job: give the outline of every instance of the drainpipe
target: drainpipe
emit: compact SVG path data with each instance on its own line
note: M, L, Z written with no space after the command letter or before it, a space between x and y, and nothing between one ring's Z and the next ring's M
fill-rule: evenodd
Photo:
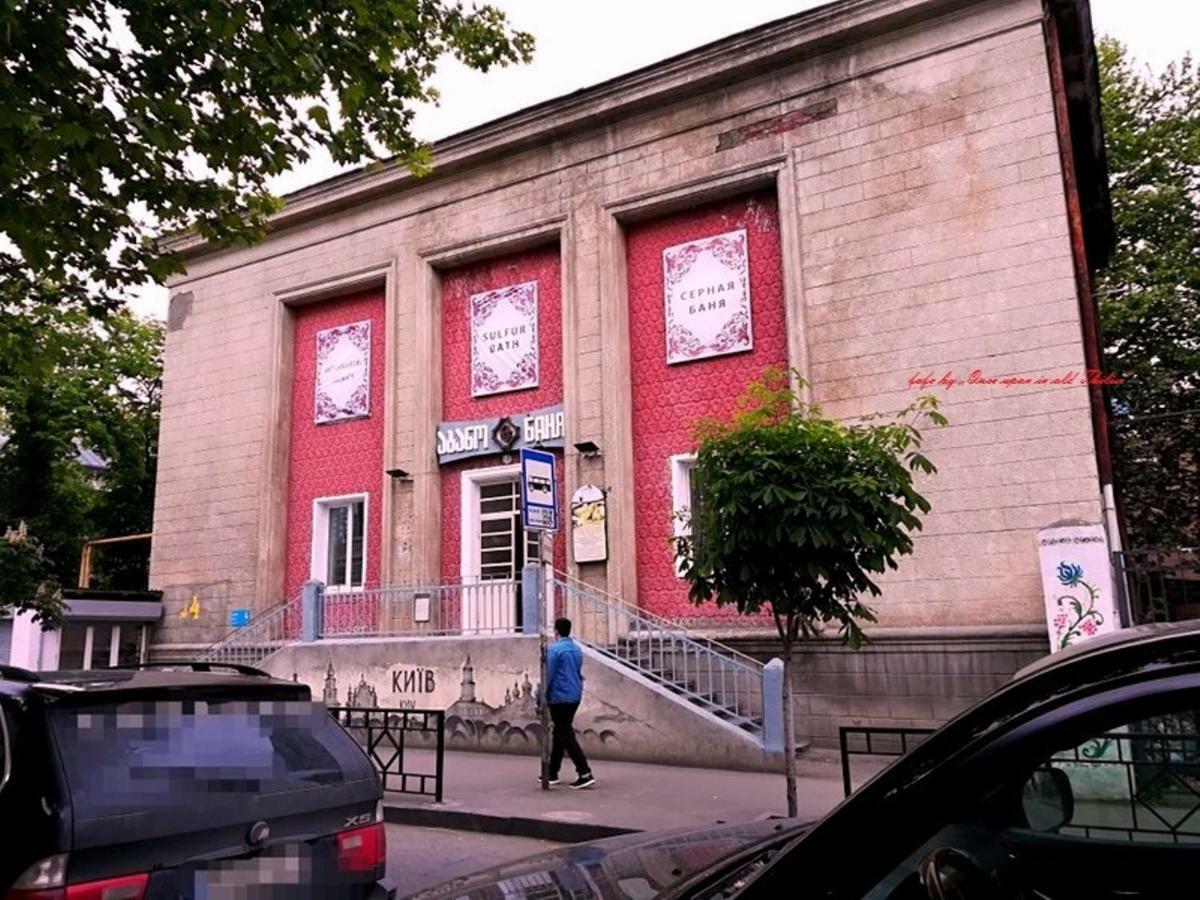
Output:
M1044 33L1057 128L1058 143L1067 209L1072 256L1082 330L1086 369L1099 374L1102 370L1101 339L1091 269L1088 260L1070 124L1063 61L1057 20L1047 6L1044 13ZM1105 527L1108 535L1110 552L1122 551L1121 522L1115 497L1108 406L1105 386L1089 382L1088 389Z

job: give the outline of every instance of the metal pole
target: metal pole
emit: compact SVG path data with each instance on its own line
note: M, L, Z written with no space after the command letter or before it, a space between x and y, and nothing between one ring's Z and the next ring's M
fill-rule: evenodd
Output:
M436 714L435 720L437 724L436 751L436 787L435 802L439 803L443 802L444 786L444 745L445 713L439 710Z
M547 667L548 631L550 624L547 620L545 595L550 594L552 589L549 582L545 560L545 544L543 532L537 532L542 577L539 581L539 588L544 597L538 597L538 619L540 670L540 692L539 715L541 736L540 743L541 788L549 791L550 734L551 724L548 701Z
M846 727L839 727L839 745L841 760L842 777L844 796L848 797L853 793L849 758L848 733Z

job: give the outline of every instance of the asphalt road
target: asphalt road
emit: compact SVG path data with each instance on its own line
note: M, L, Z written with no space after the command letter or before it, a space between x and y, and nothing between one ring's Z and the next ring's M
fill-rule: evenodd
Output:
M398 884L398 896L403 897L446 880L497 864L519 859L564 845L536 839L387 824L388 876Z

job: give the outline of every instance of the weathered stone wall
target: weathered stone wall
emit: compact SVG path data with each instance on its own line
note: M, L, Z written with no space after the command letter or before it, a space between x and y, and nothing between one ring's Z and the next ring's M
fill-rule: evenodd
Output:
M581 578L636 601L633 466L624 231L629 222L747 190L772 188L779 203L790 361L812 382L812 397L836 416L900 409L917 394L907 383L915 373L1055 374L1082 368L1083 354L1039 2L1016 0L965 4L951 16L932 17L954 3L899 0L772 28L553 105L538 108L445 142L433 177L403 181L394 173L341 178L292 198L293 215L324 202L339 204L276 233L259 246L196 255L172 288L151 583L165 592L166 620L157 641L182 654L222 635L230 605L263 609L276 601L283 570L288 366L293 305L365 286L384 286L388 322L384 468L404 468L414 479L396 482L383 476L382 581L430 583L440 572L441 478L433 451L433 427L440 417L438 272L463 262L557 240L562 260L567 493L582 483L609 485L610 562L581 567ZM959 386L942 391L952 426L929 436L928 450L940 473L922 483L934 506L912 556L882 582L879 619L889 627L1032 624L1042 617L1033 536L1035 528L1066 516L1099 521L1100 506L1086 392L1082 385ZM194 594L204 609L197 621L175 615ZM583 460L571 446L595 440L604 455Z
M836 747L840 726L936 728L1006 683L1020 669L1050 652L1045 632L1019 628L976 628L938 632L932 629L914 630L910 634L878 633L866 647L855 652L836 640L817 640L797 651L792 676L797 736L817 747ZM765 662L779 654L778 643L758 638L731 638L729 644Z

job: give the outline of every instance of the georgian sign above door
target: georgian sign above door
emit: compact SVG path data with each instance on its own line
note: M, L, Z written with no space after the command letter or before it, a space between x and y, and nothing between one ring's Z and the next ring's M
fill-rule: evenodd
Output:
M436 432L436 453L440 464L481 456L516 452L525 447L560 448L564 446L565 426L564 406L560 404L527 413L484 420L443 422L438 425Z

